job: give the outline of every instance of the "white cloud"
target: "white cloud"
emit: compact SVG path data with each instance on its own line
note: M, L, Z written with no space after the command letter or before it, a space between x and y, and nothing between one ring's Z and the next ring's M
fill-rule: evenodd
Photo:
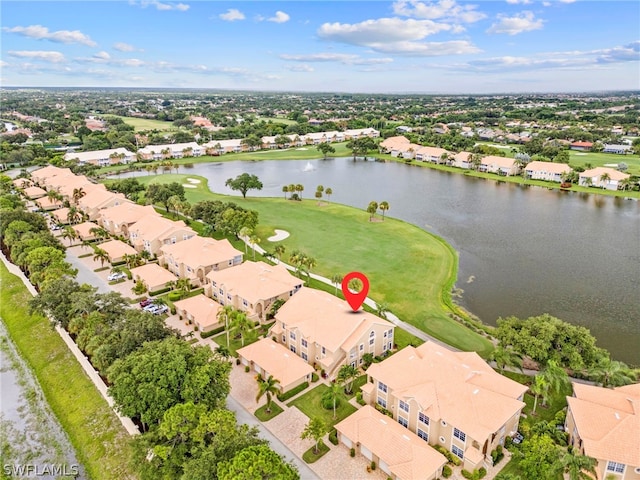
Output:
M507 0L505 1L509 4L523 4L523 5L532 3L532 0Z
M476 54L482 51L470 42L461 40L459 41L433 42L406 42L382 43L370 46L378 52L406 56L436 56L453 55Z
M285 68L288 70L295 72L302 72L307 73L314 72L315 70L312 66L305 64L300 64L298 65L287 65Z
M219 17L223 20L231 22L239 20L243 20L245 19L245 15L240 11L236 9L228 9L226 13L220 14Z
M547 1L543 1L542 4L545 7L549 7L553 4L552 3Z
M287 61L310 62L337 62L348 65L365 65L384 64L393 62L393 59L389 58L363 58L358 55L352 54L344 54L338 53L325 52L313 54L301 55L281 54L280 58Z
M290 20L290 16L286 13L281 11L277 11L273 17L269 18L268 19L269 22L280 23L285 23Z
M123 52L130 52L136 50L134 49L136 48L129 44L123 42L119 42L115 44L114 43L113 48L116 50Z
M94 58L98 60L103 60L108 61L111 57L108 52L102 51L94 54L93 57Z
M503 14L498 14L498 22L494 23L487 31L487 33L496 34L503 34L514 35L529 31L538 30L543 28L544 21L540 19L535 19L533 12L529 11L525 11L511 17L509 17Z
M577 0L558 0L562 3L573 3Z
M66 59L62 53L55 51L9 51L8 54L13 57L24 58L39 60L52 63L60 63L65 62Z
M170 10L184 11L182 12L189 10L190 6L186 4L180 3L165 3L155 0L143 0L138 4L143 8L150 6L154 6L157 10L162 11L172 11ZM136 5L135 1L130 1L130 4Z
M459 21L465 23L473 23L486 18L486 14L477 11L477 5L458 5L455 0L441 0L438 2L423 2L415 0L398 0L393 5L393 11L396 15L426 19L445 19L451 21Z
M2 60L0 60L0 68L5 68L10 66L11 65L7 62Z
M26 27L18 26L10 28L5 26L3 30L10 33L14 33L38 40L49 40L53 42L69 44L77 43L92 47L98 45L89 36L84 34L78 30L71 31L67 30L61 30L52 32L46 27L39 25L31 25Z

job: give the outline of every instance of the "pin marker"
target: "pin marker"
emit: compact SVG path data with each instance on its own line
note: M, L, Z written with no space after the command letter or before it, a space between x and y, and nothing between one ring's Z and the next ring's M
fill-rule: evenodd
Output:
M355 313L360 308L367 296L369 289L369 280L365 275L359 272L351 272L345 276L342 282L342 291L345 298ZM362 282L362 288L360 292L352 292L348 287L350 281L355 278L358 279Z

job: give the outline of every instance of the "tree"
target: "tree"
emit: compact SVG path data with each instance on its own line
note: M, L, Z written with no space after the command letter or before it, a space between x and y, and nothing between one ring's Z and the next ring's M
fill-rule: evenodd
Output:
M353 390L353 383L355 379L358 375L358 369L350 364L345 364L340 368L338 373L337 380L346 387L346 393L351 394Z
M378 203L374 201L371 201L368 206L367 208L367 212L370 214L369 221L372 221L376 212L378 209Z
M29 300L29 310L31 314L36 313L49 316L53 322L60 325L66 329L69 321L73 315L74 301L83 296L87 296L92 298L97 289L86 284L81 285L71 278L64 278L54 284L48 285L40 291L38 295Z
M344 277L340 274L333 274L330 280L334 284L335 288L335 294L337 297L337 292L338 288L342 283Z
M72 196L73 202L74 204L78 204L79 200L86 195L86 194L85 190L82 187L73 189Z
M260 239L257 235L251 235L251 237L249 239L249 243L251 244L253 251L253 258L255 262L256 251L256 248L258 244L259 244L261 240Z
M180 298L182 298L186 295L188 294L191 289L191 282L189 278L179 278L176 282L175 289L180 292Z
M289 188L288 185L286 185L282 187L282 191L284 194L284 198L286 201L287 197L287 193L289 192Z
M106 238L109 238L110 234L109 234L108 230L105 229L101 227L93 227L88 231L91 233L99 240L102 240Z
M506 367L516 368L522 371L523 363L522 356L518 353L509 348L498 346L493 351L490 356L490 360L493 360L496 364L496 366L500 373L503 373Z
M256 397L256 402L257 404L262 396L266 396L266 413L271 413L272 395L277 395L279 391L279 380L275 379L271 374L267 379L263 379L259 374L256 377L258 384L258 391Z
M176 404L190 401L196 404L202 404L211 409L222 407L230 389L229 380L230 364L215 359L212 350L207 346L193 346L172 336L160 341L147 342L126 357L116 360L106 373L111 386L108 391L115 401L118 411L127 416L137 417L146 425L158 424L163 417L164 412Z
M241 338L241 343L244 348L246 336L252 331L253 327L253 323L247 316L244 312L237 311L233 317L231 325L231 330L235 333L237 331Z
M625 363L613 360L607 355L603 355L598 361L596 365L587 371L587 373L591 379L601 384L602 387L615 387L627 385L633 383L637 377L633 370L628 367Z
M109 257L108 253L104 250L100 248L96 248L96 249L92 258L95 261L100 261L101 265L101 267L104 267L104 263L109 262Z
M558 467L559 448L556 446L551 438L545 435L541 436L535 435L524 441L520 449L521 457L518 464L525 478L529 479L548 480L555 479L557 475Z
M382 201L379 205L379 207L378 207L382 212L383 222L384 220L385 212L389 210L389 203L386 201Z
M147 292L148 288L146 284L143 280L139 279L135 281L134 285L131 289L132 292L136 295L141 295Z
M281 256L285 253L286 249L285 245L279 244L275 246L274 251L279 261L280 259L281 261Z
M330 200L330 197L332 194L333 193L332 188L328 187L330 188L326 188L324 193L326 194L329 200Z
M596 477L596 468L597 460L591 457L575 453L571 446L568 451L561 456L560 461L560 467L563 473L567 473L569 477L569 480L591 480Z
M568 373L553 360L549 360L545 367L539 375L547 386L547 388L543 396L543 405L546 405L547 399L549 393L558 395L565 389L569 388L570 384Z
M163 205L165 207L166 213L169 213L169 208L171 204L170 200L173 196L177 196L180 200L184 201L186 200L184 187L179 182L172 182L167 184L152 184L147 187L146 198L149 202Z
M291 464L286 462L276 453L266 445L252 446L244 449L235 455L231 461L220 462L218 465L218 476L219 480L235 480L239 479L248 480L262 480L267 479L290 480L299 480L300 476L296 468Z
M534 395L534 404L533 406L532 413L534 416L537 408L538 396L545 395L549 387L546 383L544 378L540 375L536 375L533 379L532 383L529 387L530 392Z
M333 409L333 419L337 418L336 410L341 400L345 398L342 385L338 383L331 383L328 389L324 392L322 396L322 400L323 406L331 405Z
M230 345L229 333L230 327L230 320L233 321L236 311L231 305L225 305L218 310L217 319L219 323L224 323L225 327L227 343L227 347L231 346Z
M335 148L327 142L322 142L324 143L321 143L316 147L318 151L322 153L323 154L323 158L326 159L329 153L335 153Z
M611 180L609 173L604 172L599 178L603 190L605 187L607 182Z
M315 198L319 199L318 200L318 205L322 204L321 203L320 200L322 199L322 195L323 195L322 191L318 190L315 193Z
M263 185L256 175L246 173L242 173L234 179L230 178L225 182L225 186L227 186L232 190L236 191L240 191L243 197L246 198L247 191L252 189L261 190L263 187Z
M313 439L315 442L314 453L318 453L319 444L322 438L328 431L328 427L321 417L313 417L305 427L301 435L301 439Z
M299 198L302 199L302 193L304 190L304 186L301 184L296 184L294 188L296 193L299 193Z
M70 224L74 224L79 222L82 218L81 214L76 207L72 205L71 207L70 205L67 215L67 220Z

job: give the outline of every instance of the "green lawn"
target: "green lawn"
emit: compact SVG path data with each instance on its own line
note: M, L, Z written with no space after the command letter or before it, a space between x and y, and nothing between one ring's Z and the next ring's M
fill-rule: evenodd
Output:
M319 459L324 455L330 451L330 448L321 440L318 445L318 453L315 452L315 444L311 448L304 452L302 456L303 460L307 463L313 463Z
M33 370L49 404L74 446L80 462L85 467L88 477L94 479L137 478L129 462L131 451L131 438L106 402L89 379L57 333L52 329L49 320L37 315L29 315L27 303L31 296L18 278L8 272L5 266L0 265L1 290L0 315L20 353Z
M194 188L186 189L187 199L192 203L204 200L232 200L239 205L259 212L259 225L256 233L261 239L260 245L267 250L273 249L274 244L266 240L276 228L288 231L292 234L282 242L288 252L300 250L315 258L318 264L314 272L329 278L336 273L345 274L351 271L362 271L370 280L369 296L379 303L385 302L391 311L406 321L450 345L466 351L476 351L484 357L493 349L489 341L448 317L451 312L461 313L451 301L450 293L457 276L457 254L444 240L408 223L391 218L376 223L368 222L369 215L362 210L333 203L320 207L315 200L307 199L300 202L293 202L279 198L231 197L212 193L208 190L206 178L193 175L164 174L138 178L144 185L153 182L169 183L175 181L185 184L188 177L200 179L201 183ZM413 339L401 334L400 340L412 343Z
M333 418L333 409L324 409L321 404L321 399L323 394L329 387L325 384L321 384L286 405L288 406L295 406L306 415L310 418L318 417L323 419L327 425L331 427L356 411L355 407L349 404L347 400L342 400L336 410L336 419Z
M580 166L586 169L586 164L589 163L593 167L603 166L609 164L616 164L622 162L628 164L628 169L627 173L634 175L640 175L640 155L622 155L607 153L579 152L571 150L570 153L570 165L574 166Z
M268 414L266 411L266 403L257 409L254 414L261 422L265 422L270 420L279 414L283 412L283 410L276 402L272 402L271 406L271 410Z
M230 338L229 349L232 356L237 358L237 350L243 347L255 342L260 338L258 332L260 327L256 328L258 329L252 331L249 335L245 336L244 343L244 346L240 338L234 338L233 332L230 334ZM211 337L214 342L222 346L227 347L227 332L222 332L221 334Z
M281 123L287 125L293 125L297 124L297 122L284 117L260 117L256 120L259 122L262 121L276 123Z
M134 127L136 132L144 130L157 130L162 131L175 130L179 129L173 125L172 122L150 119L134 117L119 116L115 115L109 115L113 117L121 118L125 123Z

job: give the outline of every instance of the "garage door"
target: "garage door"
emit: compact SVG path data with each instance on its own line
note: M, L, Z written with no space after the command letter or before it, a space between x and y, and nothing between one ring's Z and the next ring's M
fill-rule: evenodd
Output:
M372 453L370 450L363 446L361 446L360 449L361 454L366 458L369 460L372 460Z
M391 475L391 473L388 464L385 462L381 460L380 459L379 464L380 469L389 475Z
M351 448L352 446L352 441L344 435L340 437L342 442L347 448Z
M257 373L260 374L262 371L260 367L256 364L254 364L254 368Z

